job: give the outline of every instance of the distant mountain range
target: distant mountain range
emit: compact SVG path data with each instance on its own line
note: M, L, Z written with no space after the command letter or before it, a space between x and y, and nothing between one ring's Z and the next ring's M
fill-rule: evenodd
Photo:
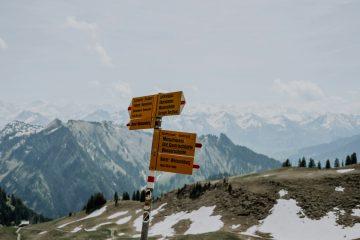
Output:
M131 192L145 186L152 138L150 132L140 131L129 131L126 127L108 122L69 121L65 123L57 119L42 127L17 121L7 124L4 129L0 131L0 186L10 193L14 193L23 199L27 206L48 217L56 217L65 215L71 211L79 210L91 194L98 191L103 192L107 198L111 198L115 190ZM200 137L203 147L195 161L202 167L191 177L187 176L161 173L157 178L157 194L170 189L195 180L203 180L215 175L234 175L271 169L279 166L280 162L257 153L247 148L235 145L225 134L219 136L207 135Z
M333 141L329 143L317 145L310 147L301 149L295 154L290 157L291 160L295 162L300 158L304 156L308 158L312 158L324 162L328 159L332 160L332 163L335 158L345 161L346 155L350 155L354 152L360 155L360 135L356 135L351 137L343 138Z
M340 114L331 113L323 114L300 113L292 110L272 114L250 113L236 111L232 111L228 109L221 110L210 110L206 108L195 108L185 112L179 117L169 117L163 123L164 128L185 131L196 132L200 134L213 134L218 135L223 132L228 136L237 144L243 145L260 152L279 159L283 159L294 154L300 149L316 145L330 142L340 138L349 137L360 133L360 115ZM0 102L0 127L13 120L17 120L31 124L46 126L51 121L56 118L66 121L70 119L75 119L100 122L101 121L110 121L124 126L129 120L128 114L126 110L122 111L106 106L102 108L89 106L85 107L75 106L77 105L60 107L42 102L37 102L30 105L21 107L5 104Z

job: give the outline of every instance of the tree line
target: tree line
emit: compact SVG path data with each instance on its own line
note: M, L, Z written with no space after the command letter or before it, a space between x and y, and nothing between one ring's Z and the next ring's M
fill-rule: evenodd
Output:
M19 225L22 220L28 220L31 224L43 222L51 220L39 214L37 214L32 210L26 207L20 199L16 197L12 194L8 196L5 191L0 188L0 225L9 226Z
M358 162L356 153L352 153L351 155L347 155L344 163L344 160L340 161L337 157L334 161L332 165L329 159L326 160L325 165L325 169L329 169L333 167L336 168L350 165L359 163ZM307 161L304 156L303 158L298 159L298 162L297 167L307 168L316 168L321 169L323 168L321 162L319 161L316 162L314 159L310 158L309 157L309 161ZM282 163L282 167L292 167L292 162L288 159L287 159Z

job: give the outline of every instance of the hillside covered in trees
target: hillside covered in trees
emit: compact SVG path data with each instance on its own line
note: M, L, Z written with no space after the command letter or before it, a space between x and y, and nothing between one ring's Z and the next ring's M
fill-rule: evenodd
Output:
M4 190L0 188L0 224L7 226L19 225L22 220L28 221L32 224L37 223L48 221L48 219L36 213L32 210L26 207L19 198L15 197L14 195L8 196Z

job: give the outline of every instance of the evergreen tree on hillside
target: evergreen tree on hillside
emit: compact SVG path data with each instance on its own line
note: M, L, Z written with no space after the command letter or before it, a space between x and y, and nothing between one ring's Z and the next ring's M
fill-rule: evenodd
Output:
M301 167L301 159L299 157L298 163L298 167Z
M349 155L347 155L345 162L346 167L347 166L352 164L352 163L351 159Z
M282 167L291 167L292 165L289 159L287 159L282 163Z
M305 157L303 157L300 163L300 167L302 167L306 168L307 166L307 165Z
M116 192L115 190L114 197L115 206L117 206L119 198L118 195L117 190Z
M130 197L128 193L127 192L123 192L122 199L123 200L130 200Z
M138 189L136 193L136 198L135 199L136 201L140 201L140 192Z
M84 208L85 208L85 212L88 214L98 209L99 209L106 204L106 200L103 194L99 192L91 196L88 201Z
M321 163L322 162L318 161L317 166L318 169L322 169Z
M326 162L326 166L325 167L326 169L330 169L331 167L330 161L329 158Z
M136 201L136 195L135 190L132 195L132 196L131 200Z
M334 168L336 168L340 167L340 163L338 158L336 158L334 162Z
M310 158L308 167L311 168L315 168L316 166L314 159Z
M351 156L351 164L357 164L357 157L355 151Z
M145 195L146 191L144 190L142 190L140 194L140 202L145 202Z

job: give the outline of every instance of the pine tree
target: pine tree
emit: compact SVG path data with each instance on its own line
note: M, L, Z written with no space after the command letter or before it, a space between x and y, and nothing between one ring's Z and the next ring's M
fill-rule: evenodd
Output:
M146 191L144 190L142 190L140 194L140 202L145 202L145 195Z
M127 192L123 192L122 200L130 200L130 196L129 195Z
M355 151L351 156L351 164L357 164L357 157Z
M138 189L136 193L136 198L135 199L136 201L140 201L140 192Z
M307 165L305 157L303 157L300 163L300 167L302 167L306 168L307 166Z
M287 159L282 163L282 167L291 167L292 165L289 159Z
M311 168L315 168L316 167L314 159L310 158L308 167Z
M340 163L338 158L336 158L334 162L334 168L336 168L340 167Z
M135 190L132 195L132 196L131 200L136 201L136 195Z
M347 155L345 162L346 167L347 166L352 164L352 163L351 159L349 155Z
M326 166L325 167L326 169L330 169L331 167L330 161L329 158L326 162Z
M341 164L342 167L344 167L344 161L342 161Z
M114 194L114 198L115 206L119 205L118 204L118 201L119 199L117 191L116 190Z
M322 169L321 163L322 162L318 161L317 166L318 169Z
M298 163L298 167L301 167L301 159L299 157Z

